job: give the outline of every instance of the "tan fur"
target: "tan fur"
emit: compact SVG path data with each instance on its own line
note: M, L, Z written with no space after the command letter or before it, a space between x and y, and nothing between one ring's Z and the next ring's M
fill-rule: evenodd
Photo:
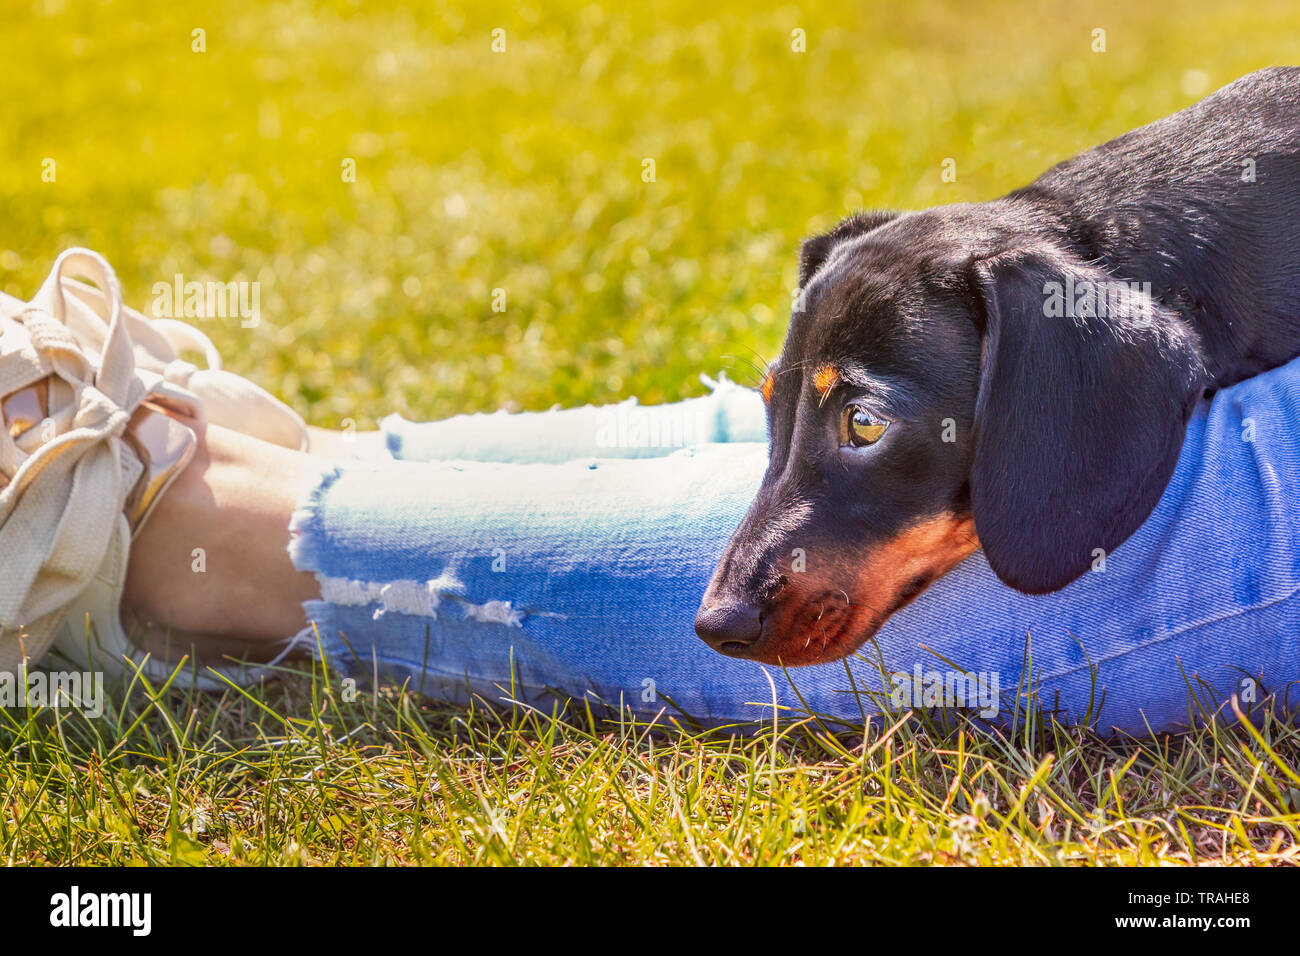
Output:
M830 391L838 382L840 378L840 372L832 365L823 365L816 370L813 377L813 385L821 400L824 401Z
M833 661L852 653L875 634L890 612L911 602L896 603L904 590L918 575L933 580L945 574L978 548L973 519L946 514L923 520L872 551L859 561L841 560L794 582L802 593L792 594L782 605L789 610L776 621L772 637L764 642L756 658L761 662L791 666Z

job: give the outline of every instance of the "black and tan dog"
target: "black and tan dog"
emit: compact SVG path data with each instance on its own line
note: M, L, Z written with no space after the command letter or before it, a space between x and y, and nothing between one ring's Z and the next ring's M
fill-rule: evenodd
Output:
M801 292L782 353L761 388L768 407L770 462L760 490L713 575L695 622L699 635L721 653L773 663L808 664L844 656L872 636L885 619L979 547L1004 583L1031 594L1057 590L1087 571L1097 550L1112 551L1143 524L1174 470L1190 411L1207 390L1228 385L1300 355L1300 67L1255 72L1188 108L1055 166L1030 185L995 201L908 213L866 213L804 243L800 263Z

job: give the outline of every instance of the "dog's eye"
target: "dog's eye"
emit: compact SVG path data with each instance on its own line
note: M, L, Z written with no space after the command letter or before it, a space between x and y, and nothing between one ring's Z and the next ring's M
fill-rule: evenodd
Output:
M883 436L889 426L889 422L875 416L862 406L856 405L848 405L844 412L843 444L858 447L874 444Z

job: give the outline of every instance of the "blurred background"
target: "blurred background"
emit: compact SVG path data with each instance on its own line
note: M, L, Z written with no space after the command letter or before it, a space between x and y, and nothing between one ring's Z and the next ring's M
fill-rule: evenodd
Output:
M158 3L147 0L0 0L0 289L30 298L61 248L80 243L102 251L117 268L131 304L147 313L156 281L260 282L261 324L246 330L237 318L196 320L225 354L227 366L272 389L316 424L370 426L391 410L422 419L467 411L612 401L635 393L650 403L702 393L697 373L723 370L752 385L757 365L778 353L789 313L799 239L862 207L911 208L992 198L1025 183L1057 160L1184 106L1258 66L1300 62L1300 4L1290 0L1255 3L987 2L842 3L823 0L765 6L744 2L593 3L283 2ZM943 180L944 160L955 163L956 181ZM504 311L494 311L494 290L505 290Z

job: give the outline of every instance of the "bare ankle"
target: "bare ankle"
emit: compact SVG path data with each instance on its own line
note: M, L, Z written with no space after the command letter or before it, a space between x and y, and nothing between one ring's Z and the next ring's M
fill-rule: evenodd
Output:
M123 621L128 631L183 635L186 642L207 642L201 653L231 653L231 643L257 648L291 635L306 625L302 601L320 597L313 575L297 572L287 554L289 520L300 493L323 463L315 458L214 426L198 429L200 442L194 461L173 483L133 542L123 600Z

